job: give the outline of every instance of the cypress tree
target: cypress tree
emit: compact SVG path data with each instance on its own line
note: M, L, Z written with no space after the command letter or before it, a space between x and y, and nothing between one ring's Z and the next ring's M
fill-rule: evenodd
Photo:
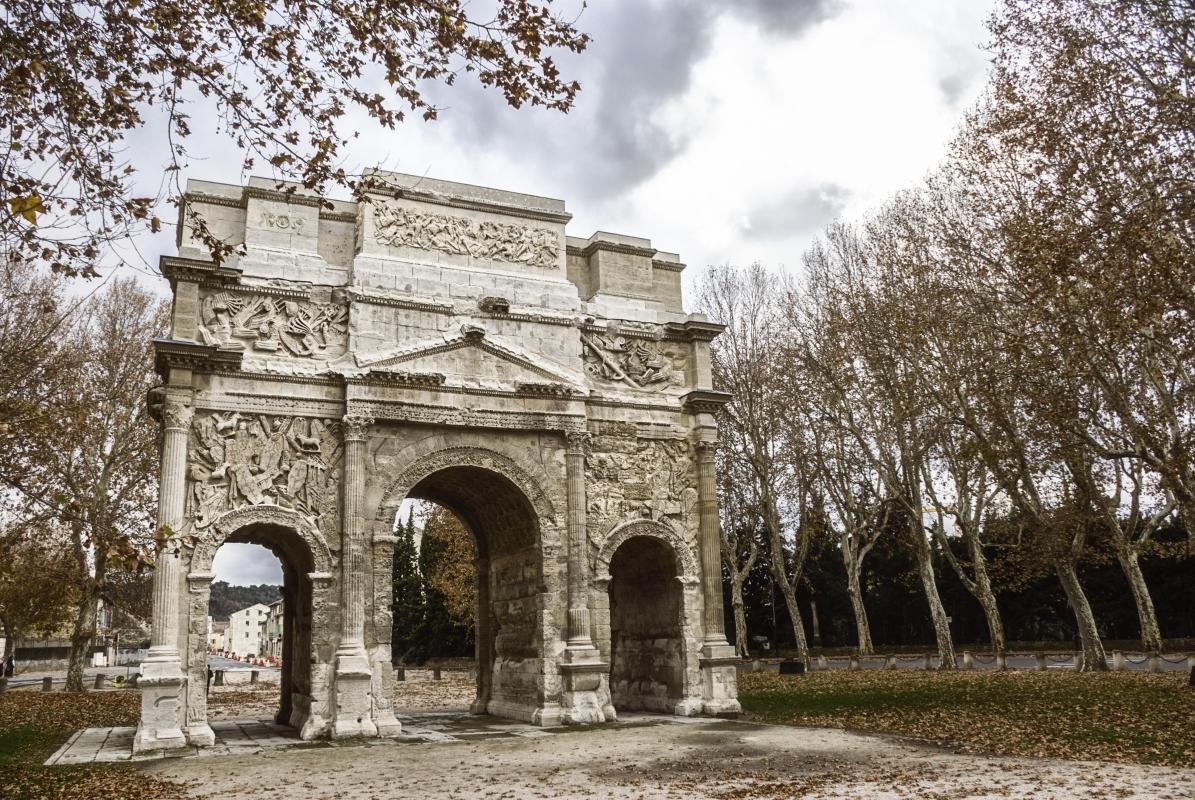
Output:
M392 659L396 663L418 657L416 644L424 627L425 603L422 578L418 562L419 556L415 544L415 530L411 512L406 523L399 522L396 528L396 540L393 558L392 583L393 598L392 613Z

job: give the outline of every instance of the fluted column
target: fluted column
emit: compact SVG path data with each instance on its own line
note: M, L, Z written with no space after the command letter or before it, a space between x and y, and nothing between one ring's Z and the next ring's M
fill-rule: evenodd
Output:
M347 414L342 421L344 450L343 509L341 556L341 619L340 642L336 656L335 689L334 693L336 712L331 731L333 738L378 735L379 709L371 695L374 678L364 639L365 605L365 532L361 514L365 478L364 469L366 438L372 419ZM396 729L400 727L390 713L384 724Z
M188 736L183 733L185 682L178 643L182 565L175 535L182 526L184 511L188 432L193 414L192 410L181 398L168 396L161 409L163 433L160 464L160 487L157 523L160 548L157 557L153 585L151 648L141 667L141 715L133 746L135 753L186 747ZM211 730L201 721L187 733L195 735L194 744L210 743L205 736Z
M372 422L370 418L352 415L343 417L344 461L342 566L342 620L340 654L364 655L365 594L364 589L364 528L362 524L361 509L364 486L364 454L367 432Z
M583 431L567 431L566 436L566 472L568 512L568 649L590 651L595 649L592 640L590 614L588 599L588 573L586 516L585 461L585 448L592 435Z
M163 440L160 465L160 488L157 521L160 544L153 584L151 647L147 657L154 661L179 661L178 635L179 601L182 568L176 541L172 537L181 527L184 513L187 448L187 439L193 413L190 407L175 399L167 399L162 409Z
M724 621L720 537L720 522L718 516L714 457L717 444L711 441L697 441L697 458L698 506L705 632L704 643L708 646L727 646Z

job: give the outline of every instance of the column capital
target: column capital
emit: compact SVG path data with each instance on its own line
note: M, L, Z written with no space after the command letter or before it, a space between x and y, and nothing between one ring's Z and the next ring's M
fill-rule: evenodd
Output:
M717 450L721 445L721 442L717 440L699 440L694 442L694 446L699 456L708 457L712 458L715 454Z
M369 428L374 422L373 418L361 415L351 414L347 414L342 418L343 430L343 437L346 442L353 441L365 441Z
M586 448L591 442L593 438L593 434L587 431L575 430L568 430L564 432L566 443L566 451L570 454L584 454Z
M161 418L163 430L188 430L191 424L194 412L192 407L177 399L168 397L161 406Z

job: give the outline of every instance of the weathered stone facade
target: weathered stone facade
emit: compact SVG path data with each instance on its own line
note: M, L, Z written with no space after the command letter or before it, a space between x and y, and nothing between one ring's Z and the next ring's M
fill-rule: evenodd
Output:
M136 746L140 751L212 742L204 692L206 615L214 551L226 541L255 542L274 550L284 565L283 698L278 720L297 726L303 738L390 735L400 730L388 701L391 680L391 574L394 516L405 497L431 499L453 510L476 536L478 577L478 695L473 710L544 724L602 722L626 707L691 715L738 712L732 652L724 637L713 460L715 410L728 398L711 387L708 345L721 328L681 309L680 260L638 238L598 233L584 241L564 235L569 216L559 200L380 172L381 187L363 204L328 202L254 178L246 188L192 181L180 217L179 256L161 260L174 292L172 335L155 343L165 387L150 400L164 431L159 522L173 531L155 576L153 647L143 670L143 711ZM217 265L192 235L193 214L244 253Z

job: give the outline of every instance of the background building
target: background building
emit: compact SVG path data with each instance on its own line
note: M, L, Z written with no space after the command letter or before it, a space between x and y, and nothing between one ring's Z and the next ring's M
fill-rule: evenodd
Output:
M259 603L233 613L230 617L225 637L225 649L239 656L261 655L261 629L270 607Z

